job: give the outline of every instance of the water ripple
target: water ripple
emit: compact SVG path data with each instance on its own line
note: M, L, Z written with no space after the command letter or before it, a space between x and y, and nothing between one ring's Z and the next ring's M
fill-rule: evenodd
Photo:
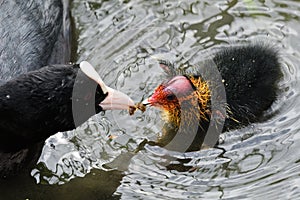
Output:
M263 1L173 1L115 1L85 2L74 0L75 21L79 28L78 61L87 60L94 64L101 75L108 84L128 94L137 102L147 97L160 82L166 78L156 61L151 59L150 55L158 55L174 62L179 70L190 70L186 64L198 51L205 58L208 52L231 43L242 43L246 41L253 41L257 42L267 40L280 50L282 68L284 76L279 85L280 92L278 99L266 114L266 121L225 133L221 136L219 148L187 153L170 152L163 148L147 145L136 153L135 149L145 140L155 140L162 126L158 111L149 108L146 113L137 112L135 116L128 116L127 111L109 111L96 116L77 130L58 134L48 139L38 166L32 173L39 182L51 184L63 184L76 177L83 177L94 168L107 171L113 168L123 171L123 177L114 195L123 199L273 199L299 199L299 160L298 151L300 146L299 121L300 106L298 104L300 96L299 85L299 29L300 4L296 1L271 0ZM99 180L99 184L108 180Z

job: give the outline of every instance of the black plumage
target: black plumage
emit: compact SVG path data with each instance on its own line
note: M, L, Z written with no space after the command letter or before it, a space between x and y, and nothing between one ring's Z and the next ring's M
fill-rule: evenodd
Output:
M51 135L59 131L71 130L75 128L75 123L79 125L84 122L90 117L101 110L99 103L108 95L103 93L97 83L89 78L80 70L78 65L57 65L53 66L49 66L21 75L17 78L9 81L0 87L0 150L5 151L14 151L29 147L36 142L43 141ZM75 116L75 114L72 109L76 106L81 111ZM73 90L75 84L77 87L77 91ZM74 121L74 117L77 117L77 122Z
M203 143L213 146L217 143L219 133L244 126L257 121L261 120L264 113L272 104L276 99L278 92L277 84L282 74L278 53L274 48L264 44L249 45L225 47L214 54L212 59L203 62L200 67L195 66L191 73L184 73L162 63L161 64L167 73L171 76L170 80L163 83L154 91L153 95L143 102L146 105L157 106L163 110L165 123L163 131L156 144L160 145L172 150L187 151L192 151L199 150ZM226 89L224 94L220 88ZM217 120L211 124L212 119ZM221 81L217 76L221 75ZM207 140L205 140L205 136L209 136ZM214 70L215 66L218 71Z
M256 45L240 46L230 48L226 48L217 53L213 59L224 81L227 103L232 114L228 114L232 116L226 120L225 127L226 130L258 121L261 117L264 111L267 110L276 99L278 92L277 84L282 76L281 66L280 68L279 58L277 50L265 44Z
M70 77L74 76L78 68L70 66L52 67L41 68L44 66L55 63L65 63L70 61L70 20L68 10L68 1L54 0L55 1L43 0L26 1L18 0L15 1L5 0L0 2L0 19L1 23L0 34L0 146L0 176L5 177L15 174L23 170L27 171L37 160L43 146L43 140L57 131L57 127L53 127L53 122L49 122L52 118L55 112L60 112L61 117L69 107L69 102L62 109L57 106L52 112L47 112L46 106L53 106L53 103L62 103L70 100L66 98L56 99L53 102L48 100L52 98L51 94L62 92L62 87L67 88L67 94L71 91L70 85L72 81L66 79L64 86L59 87L62 83L61 79L65 72ZM48 94L44 94L39 90L49 86L52 91L48 90ZM72 124L63 122L59 122L65 128L70 128ZM45 104L35 101L40 97ZM49 75L52 71L56 75ZM42 120L37 118L42 116Z
M102 110L117 109L126 109L134 103L128 96L105 85L93 66L84 60L79 64L65 64L70 62L70 35L71 31L68 0L54 0L11 1L5 0L0 2L0 21L3 26L0 30L0 143L0 177L6 177L22 170L26 170L36 163L41 151L43 142L50 136L60 131L72 130L83 123L89 118Z

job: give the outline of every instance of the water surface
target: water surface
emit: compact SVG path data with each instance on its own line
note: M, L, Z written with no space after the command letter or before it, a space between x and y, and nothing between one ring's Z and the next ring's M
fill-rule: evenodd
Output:
M107 84L126 93L137 102L150 95L153 90L165 77L156 60L150 55L158 55L162 58L170 60L183 70L188 70L186 65L196 52L200 60L207 58L217 49L225 46L250 42L268 42L280 51L281 63L284 75L278 86L280 90L278 99L266 113L267 120L241 129L225 133L221 137L220 149L214 148L189 153L171 152L159 147L146 145L144 149L134 154L135 150L144 139L155 140L162 124L158 111L152 108L143 113L139 112L130 117L127 111L108 111L97 115L75 130L54 135L47 140L39 163L31 174L34 178L21 178L6 183L6 187L1 188L3 199L173 199L297 199L300 195L299 161L298 150L300 146L299 119L300 107L299 94L300 90L298 61L300 49L299 37L300 27L300 5L298 1L269 0L221 1L217 0L161 1L144 1L140 0L122 1L88 1L74 0L72 11L76 27L77 43L76 62L87 60L94 65ZM171 158L190 159L185 165L193 167L193 171L168 170L165 163Z

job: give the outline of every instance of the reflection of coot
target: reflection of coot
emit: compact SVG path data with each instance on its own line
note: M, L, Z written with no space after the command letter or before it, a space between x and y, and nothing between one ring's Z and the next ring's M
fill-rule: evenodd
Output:
M251 45L247 46L241 46L228 48L217 53L213 59L214 63L217 67L222 77L225 88L227 104L227 117L218 112L214 113L225 119L225 125L223 131L230 129L237 128L259 120L265 110L269 108L276 98L276 93L277 89L276 85L282 74L278 58L277 52L273 49L265 45ZM191 139L192 143L188 150L190 151L200 149L209 126L211 111L211 95L216 95L211 93L210 86L214 80L203 80L200 72L192 75L184 74L176 75L167 82L158 86L153 95L148 99L144 101L144 104L149 104L161 108L164 112L164 119L168 122L161 137L158 142L159 145L164 146L168 144L173 139L180 127L184 127L179 134L186 134L185 137L192 137L191 128L194 124L196 134L195 138ZM175 144L175 151L177 146L181 144ZM204 68L210 68L209 64ZM186 110L181 109L184 105Z
M36 162L41 150L43 141L51 135L59 131L71 130L85 121L94 114L104 109L119 109L128 108L128 104L133 105L131 99L122 93L105 86L93 69L87 62L83 62L79 65L52 65L52 63L66 63L70 58L69 30L68 5L63 5L60 0L52 1L37 0L33 1L13 1L5 0L0 3L0 20L2 26L0 30L0 76L1 82L0 93L0 175L3 177L16 172ZM75 114L71 111L77 109Z

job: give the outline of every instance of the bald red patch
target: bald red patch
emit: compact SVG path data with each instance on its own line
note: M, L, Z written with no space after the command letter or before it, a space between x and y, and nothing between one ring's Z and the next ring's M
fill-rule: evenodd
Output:
M166 108L168 110L171 105L172 104L177 105L180 98L189 95L192 91L193 93L193 89L189 80L184 76L176 76L167 82L157 87L152 96L148 99L149 103L153 106L157 106Z
M193 89L189 80L184 76L175 76L175 77L171 79L171 80L167 82L166 87L166 88L170 90L177 96L181 96L186 95L192 92L193 90Z

